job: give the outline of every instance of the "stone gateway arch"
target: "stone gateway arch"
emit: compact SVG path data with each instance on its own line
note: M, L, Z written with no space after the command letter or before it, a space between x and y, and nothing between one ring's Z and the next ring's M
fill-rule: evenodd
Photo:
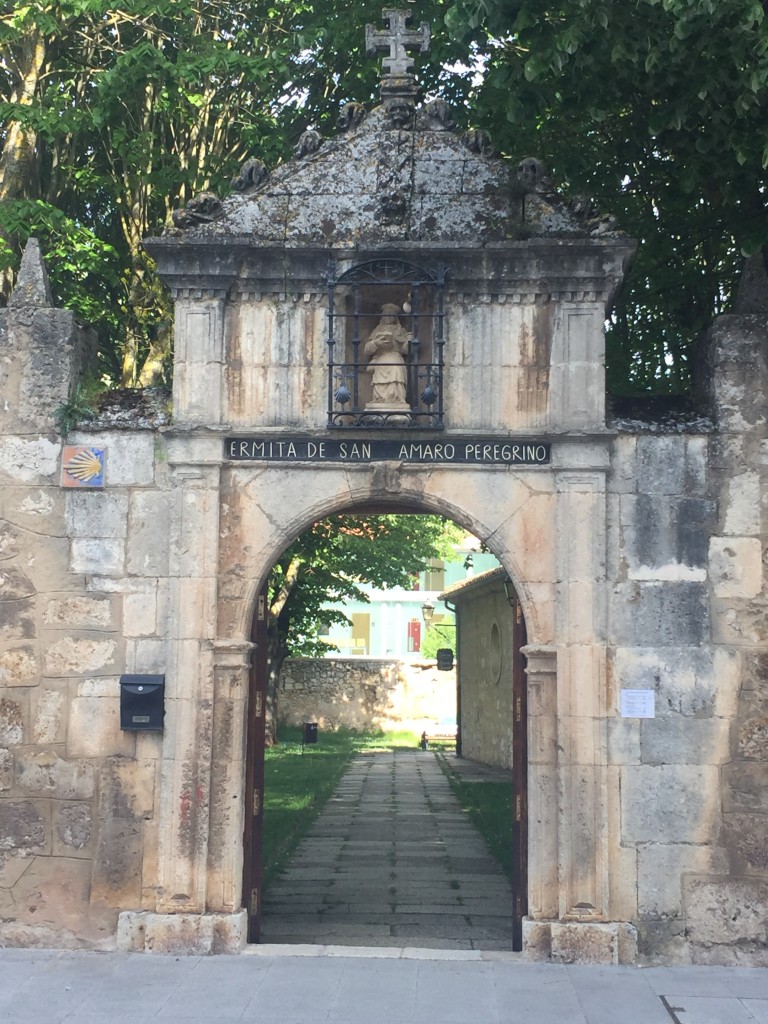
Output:
M765 963L766 809L763 805L766 630L763 570L765 470L764 466L765 315L722 317L712 333L711 418L665 425L606 421L603 323L634 246L609 223L576 215L534 159L512 164L494 155L483 133L457 131L446 103L421 104L405 46L427 45L405 33L405 18L391 23L392 46L377 108L347 107L332 138L306 132L293 159L270 173L254 158L227 199L199 196L176 214L174 228L145 243L176 303L173 424L99 422L63 440L50 432L54 397L66 395L88 344L67 313L52 309L39 259L30 247L12 304L2 313L8 393L21 396L0 414L6 624L0 645L0 942L108 946L151 951L232 952L245 944L253 894L243 888L243 836L259 825L260 808L244 799L250 665L258 655L258 597L277 554L317 518L369 507L443 513L469 528L500 558L519 595L525 616L528 717L528 891L522 943L529 958L608 963L653 959ZM119 678L124 674L165 676L164 730L135 733L119 728ZM88 487L66 470L106 453L102 484ZM397 395L373 394L372 351L397 383ZM30 883L41 893L42 919L24 910ZM383 319L391 337L382 344L368 344ZM46 572L29 555L44 545ZM51 366L52 335L64 356Z

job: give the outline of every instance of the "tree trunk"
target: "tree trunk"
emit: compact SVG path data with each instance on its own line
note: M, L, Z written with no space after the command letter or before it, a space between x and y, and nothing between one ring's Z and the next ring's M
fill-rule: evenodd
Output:
M37 158L37 133L32 129L12 119L7 128L7 132L0 154L0 202L19 199L36 197L39 188ZM28 106L35 102L39 82L46 57L45 39L40 31L33 28L15 53L16 81L9 97L9 101ZM0 272L0 294L7 301L13 286L13 275L9 268ZM6 237L6 241L13 242L11 238Z

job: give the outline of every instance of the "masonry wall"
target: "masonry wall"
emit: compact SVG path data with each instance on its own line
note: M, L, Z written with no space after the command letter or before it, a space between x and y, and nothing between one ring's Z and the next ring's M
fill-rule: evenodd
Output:
M149 429L76 435L68 440L107 448L107 489L97 491L60 488L61 439L55 428L55 412L66 402L92 344L67 311L52 309L42 266L34 247L28 250L11 307L0 312L0 370L3 400L0 416L0 944L113 946L118 910L154 904L157 790L162 742L160 734L137 735L119 730L119 675L127 671L164 671L168 506L160 439Z
M437 671L434 661L410 662L391 659L329 657L320 659L288 659L283 666L278 705L279 722L289 725L299 725L307 721L317 721L321 729L353 728L358 730L379 729L390 730L405 729L418 733L441 734L454 731L456 708L456 672Z
M239 722L243 720L246 643L237 617L256 583L246 570L267 555L243 549L229 557L226 538L248 487L261 494L261 470L228 470L220 479L220 438L175 472L165 460L174 435L148 428L100 428L66 438L107 449L106 487L102 491L60 487L62 440L53 413L69 396L90 344L69 313L53 309L40 272L20 277L19 294L0 318L0 943L113 947L119 911L173 911L175 897L187 896L205 911L238 910L242 828L216 831L222 809L198 800L188 829L178 832L200 862L208 848L193 833L211 827L212 861L224 845L228 857L217 877L226 899L185 886L184 857L192 855L160 834L160 805L187 821L187 763L211 772L192 746L170 764L184 716L196 701L210 719L227 801L242 783ZM567 475L579 469L575 442L553 446L553 468L528 476L482 476L500 532L524 503L546 509L560 501L560 574L534 579L530 567L550 556L534 528L543 516L532 511L510 537L524 552L529 579L520 579L530 622L547 615L535 657L553 667L538 673L536 696L553 707L538 723L551 731L553 760L537 768L555 804L566 792L578 792L591 764L581 747L607 768L605 783L594 784L590 814L607 836L610 919L637 926L640 954L653 960L768 964L768 594L765 567L768 497L765 396L768 317L720 317L711 336L714 427L694 434L626 424L614 440L608 474L606 577L587 581L608 607L607 635L591 635L562 595L569 585L571 542L589 543L590 520L569 518ZM400 677L389 664L373 663L344 670L288 664L282 714L337 725L340 706L362 725L411 723L453 713L453 685L428 673ZM461 656L479 667L464 693L464 754L504 764L503 710L510 705L491 668L486 637L494 608L478 608L475 641L462 638ZM181 650L165 734L132 734L119 730L119 676L125 672L163 672ZM270 471L284 508L314 492L308 469ZM552 943L571 926L557 921L557 851L531 850L554 874L540 920L552 921ZM621 689L653 690L655 718L621 718ZM562 368L575 358L558 356L572 426L578 425L579 392ZM582 824L577 799L568 838L578 851ZM607 646L607 677L596 659L580 658L598 644ZM162 892L157 862L164 856L175 888ZM202 658L218 637L220 665L211 673ZM580 716L579 693L594 692L596 712ZM418 469L423 494L445 494ZM481 471L463 475L465 502ZM339 486L333 472L322 479L328 492ZM502 662L507 634L498 615ZM316 336L315 313L303 323ZM177 528L184 514L195 528Z
M513 735L513 657L512 614L501 583L497 581L478 591L470 591L458 605L458 669L461 691L461 749L463 757L511 770Z
M721 317L713 331L712 345L717 431L696 437L681 434L621 436L617 439L609 492L610 651L608 701L608 735L614 826L620 845L616 884L627 918L637 921L640 953L657 958L704 963L768 963L765 936L768 919L768 625L764 571L768 493L765 411L767 321L757 317ZM625 688L655 692L655 719L619 718L620 691Z

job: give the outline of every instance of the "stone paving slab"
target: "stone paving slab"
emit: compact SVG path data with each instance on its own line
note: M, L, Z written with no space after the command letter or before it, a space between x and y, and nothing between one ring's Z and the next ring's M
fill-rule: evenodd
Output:
M426 946L456 942L460 948L510 948L512 894L510 885L456 799L434 755L405 751L385 751L357 756L285 871L264 896L263 938L272 940L277 936L311 944L329 941L325 930L332 924L359 928L368 922L370 940L402 942L405 937ZM472 916L464 906L464 896L475 899Z

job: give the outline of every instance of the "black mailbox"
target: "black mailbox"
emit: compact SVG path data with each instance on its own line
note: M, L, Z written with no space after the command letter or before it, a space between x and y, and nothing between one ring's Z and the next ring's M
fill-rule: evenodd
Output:
M303 744L306 745L316 744L318 737L318 723L314 722L310 723L306 721L303 726Z
M437 661L437 669L441 671L451 671L453 668L453 651L449 648L441 648L436 651Z
M120 699L121 729L134 731L163 730L164 706L164 675L138 674L123 674L120 679Z

